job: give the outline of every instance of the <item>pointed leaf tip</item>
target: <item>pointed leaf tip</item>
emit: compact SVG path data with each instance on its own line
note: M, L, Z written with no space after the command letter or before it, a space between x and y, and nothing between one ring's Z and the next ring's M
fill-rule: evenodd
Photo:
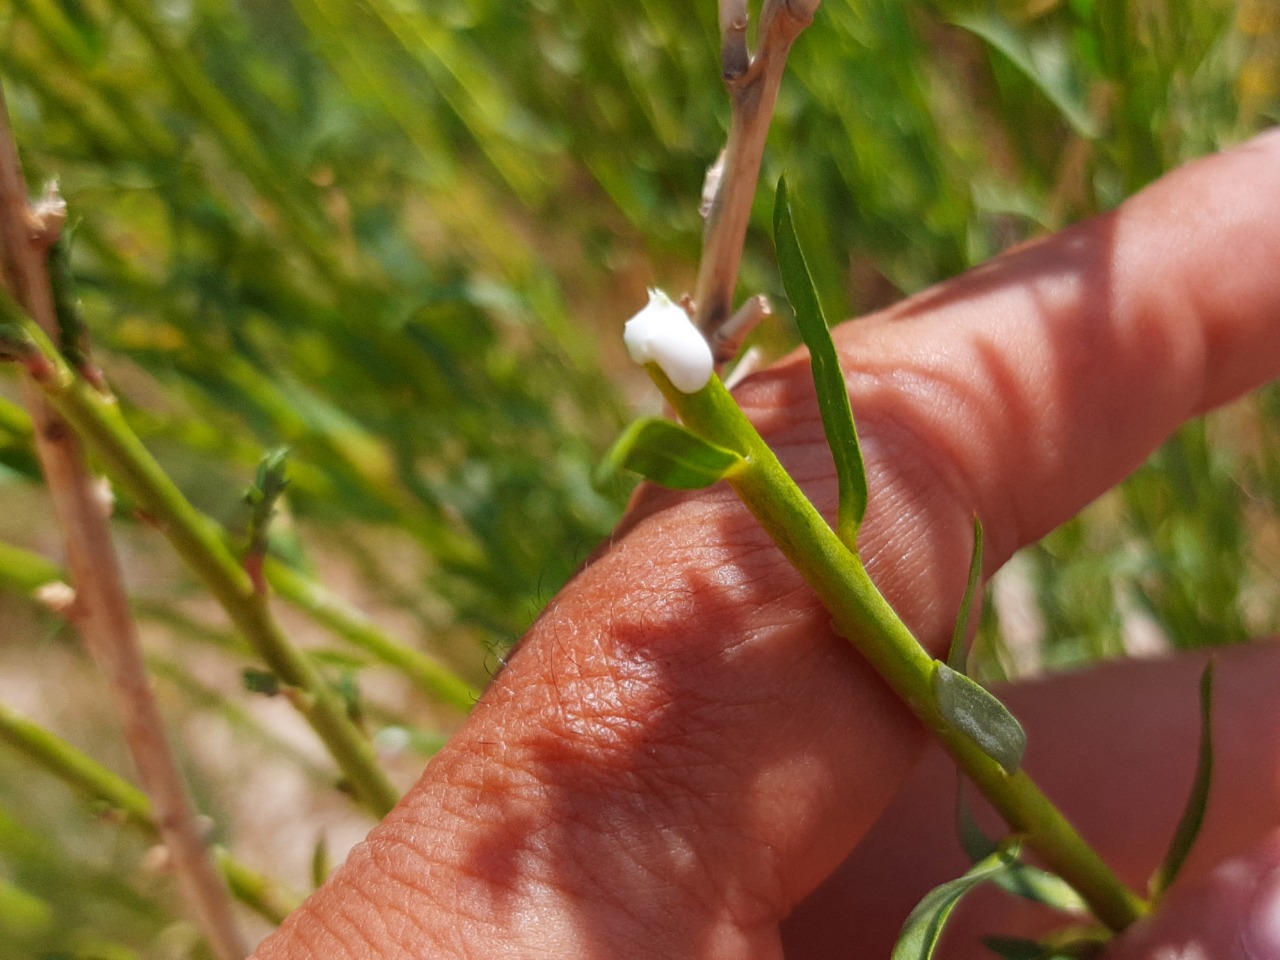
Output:
M1200 714L1201 728L1197 767L1188 799L1164 860L1153 874L1149 883L1149 892L1153 900L1161 896L1177 877L1192 849L1203 824L1209 797L1214 765L1212 714L1215 660L1211 657L1203 670L1200 680Z
M1040 903L1067 914L1084 914L1089 909L1078 893L1060 876L1026 863L1020 859L1010 865L1008 870L992 878L994 883L1007 893ZM958 834L963 849L972 862L976 863L998 851L1002 845L986 835L977 821L965 797L964 781L962 777L957 785L956 809Z

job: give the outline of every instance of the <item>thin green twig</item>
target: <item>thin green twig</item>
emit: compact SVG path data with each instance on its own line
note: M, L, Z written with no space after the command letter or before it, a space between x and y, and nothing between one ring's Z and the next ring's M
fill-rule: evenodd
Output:
M78 440L36 384L36 374L54 371L51 364L40 359L18 335L9 345L28 361L21 387L24 405L32 418L36 451L72 573L74 600L68 611L99 669L114 704L138 773L157 811L156 822L171 857L175 882L215 955L223 960L241 960L247 948L230 907L229 895L196 823L196 811L176 762L160 712L147 680L138 631L131 613L105 510ZM27 336L56 354L48 339L59 333L57 281L67 276L48 269L49 246L61 240L67 209L52 184L39 205L31 206L19 152L9 124L7 103L0 88L0 281L6 313L29 314Z
M0 739L82 794L106 804L132 825L159 841L160 835L150 800L142 790L47 730L0 704ZM283 892L274 882L241 863L224 850L215 848L213 852L216 863L236 898L269 921L278 924L300 903L299 897Z
M282 598L298 607L339 636L401 672L429 696L465 712L470 710L480 696L479 692L442 663L390 636L358 609L314 580L307 577L274 558L268 557L265 566L266 580Z
M318 582L269 555L264 565L266 581L280 598L298 608L339 637L399 671L429 697L467 713L479 698L480 692L443 663L389 634L362 611ZM62 567L40 554L0 541L0 585L28 594L47 584L67 580L69 576ZM134 599L134 608L140 617L163 620L172 619L172 612ZM190 634L193 625L185 622L181 630Z
M343 700L325 681L311 661L288 639L269 609L267 598L255 589L250 576L225 545L220 529L192 506L127 425L114 398L100 392L72 372L44 336L7 298L0 297L0 311L10 323L18 322L31 339L45 372L35 378L48 400L100 460L114 481L126 489L227 613L234 624L284 684L296 691L290 698L320 736L362 802L379 817L385 815L395 804L399 796L379 765L371 743L348 717Z
M1023 770L1011 774L940 713L934 691L935 659L922 647L874 585L857 555L848 549L792 479L718 378L693 395L679 392L656 366L648 365L648 371L686 425L710 441L742 454L747 463L729 474L728 481L790 561L803 574L829 610L839 633L850 641L943 744L1011 826L1044 861L1072 885L1104 924L1119 932L1145 913L1148 905L1124 885Z

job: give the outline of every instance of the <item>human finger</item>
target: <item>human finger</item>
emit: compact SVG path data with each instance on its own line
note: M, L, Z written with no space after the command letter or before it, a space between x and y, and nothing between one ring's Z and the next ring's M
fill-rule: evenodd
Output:
M1105 953L1106 960L1166 960L1173 957L1208 958L1215 960L1277 960L1280 956L1280 831L1273 833L1247 851L1218 864L1212 871L1172 891L1158 912L1136 924Z
M463 729L429 767L420 784L260 955L282 956L777 956L777 921L839 862L882 810L923 744L922 732L829 626L811 593L728 491L722 487L690 496L646 494L614 543L552 603ZM947 634L965 581L970 517L978 510L991 533L993 562L1073 513L1138 462L1186 416L1273 374L1280 365L1276 337L1266 335L1280 304L1280 291L1256 267L1280 256L1280 141L1275 136L1181 170L1116 212L1020 252L839 334L874 491L862 541L876 581L924 643L938 650ZM835 490L807 369L797 357L745 384L739 395L788 465L828 509ZM1185 227L1191 196L1202 244Z
M1113 868L1133 888L1141 891L1167 848L1193 781L1200 736L1199 678L1208 654L1199 650L1155 660L1114 662L998 690L1028 732L1027 768ZM1215 765L1210 798L1200 836L1165 906L1166 920L1145 924L1144 944L1173 942L1183 912L1198 922L1199 935L1220 939L1228 924L1212 921L1208 911L1238 889L1243 873L1230 867L1217 882L1218 865L1257 847L1264 861L1280 822L1280 700L1273 694L1280 680L1280 641L1216 650L1214 717ZM796 909L783 928L788 960L824 960L848 956L848 943L857 942L867 957L888 956L907 914L931 888L963 873L969 865L959 846L955 816L956 766L936 746L929 748L901 792L844 864ZM986 886L967 897L950 924L939 960L978 960L992 956L981 939L993 934L1035 939L1072 922L1073 918ZM972 805L991 837L1005 832L971 792ZM1201 906L1187 912L1185 886ZM1205 957L1233 956L1209 950ZM1240 910L1223 916L1239 920ZM1176 952L1151 956L1185 956Z

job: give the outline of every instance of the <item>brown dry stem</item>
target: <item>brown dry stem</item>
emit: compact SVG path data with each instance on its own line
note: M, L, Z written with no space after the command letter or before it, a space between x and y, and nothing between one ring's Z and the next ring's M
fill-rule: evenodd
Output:
M178 768L144 667L137 628L132 616L95 478L88 469L75 434L46 401L38 386L24 375L22 398L33 420L36 450L44 473L57 522L63 534L76 597L74 622L105 678L113 696L140 779L153 804L156 820L180 890L219 960L241 960L248 952L232 913L228 891L214 864ZM19 303L51 337L57 337L57 324L45 261L50 225L29 207L26 186L3 95L0 88L0 247L5 285Z
M742 0L720 0L720 18L723 42L722 70L731 98L732 116L718 184L707 215L701 263L694 294L699 329L711 340L734 313L733 298L765 145L789 51L796 38L811 23L820 0L767 0L762 12L757 54L748 58L746 51L746 3Z

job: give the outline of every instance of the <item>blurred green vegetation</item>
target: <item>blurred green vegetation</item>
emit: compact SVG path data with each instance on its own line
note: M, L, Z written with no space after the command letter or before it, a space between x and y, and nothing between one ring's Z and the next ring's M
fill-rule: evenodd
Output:
M703 173L722 145L728 110L718 79L714 3L446 0L11 0L0 9L0 69L31 184L57 176L78 224L72 262L98 355L142 436L198 506L236 530L249 519L240 499L263 452L288 445L292 482L274 548L291 565L350 594L414 646L445 660L475 685L614 522L626 490L593 488L592 466L626 418L633 374L617 364L616 327L655 282L674 292L692 285L700 236L697 204ZM1006 246L1108 207L1184 160L1239 140L1280 118L1280 14L1269 0L1031 0L982 3L828 0L795 49L763 175L770 182L787 169L812 264L830 312L860 313L968 267ZM1125 486L1020 558L1013 571L1030 600L1031 624L1012 631L999 595L982 620L985 673L994 677L1028 663L1067 666L1132 649L1136 627L1175 645L1236 641L1280 626L1274 571L1280 558L1280 394L1273 388L1182 432ZM193 949L164 884L138 877L136 839L118 839L45 777L9 776L28 761L0 751L0 957L170 957ZM210 713L279 763L299 767L320 792L327 772L264 727L262 698L235 688L244 655L124 503L116 515L140 611L151 628L165 705L188 733ZM370 679L360 712L380 743L409 744L411 772L455 719L370 666L368 655L320 635L310 640L344 690ZM0 554L8 684L79 655L29 595L47 573L31 556ZM8 399L0 412L0 540L57 557L24 414ZM200 799L232 844L255 840L218 768L188 756ZM82 672L72 693L83 719L59 731L125 770L91 680ZM743 269L743 292L780 292L768 239L769 192L763 190ZM780 320L759 335L775 349L791 341Z

